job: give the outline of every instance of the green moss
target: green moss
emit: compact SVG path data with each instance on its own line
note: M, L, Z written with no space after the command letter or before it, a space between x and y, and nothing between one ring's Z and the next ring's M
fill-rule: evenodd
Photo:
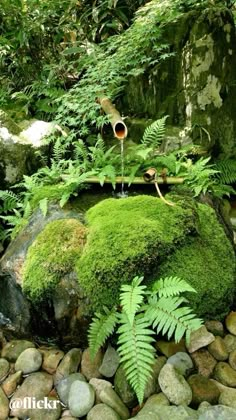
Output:
M92 303L93 309L97 309L104 305L111 306L117 301L121 283L130 283L135 275L148 275L152 273L154 267L160 262L179 245L185 241L186 235L195 230L196 222L194 212L189 207L183 208L177 204L173 207L168 206L156 197L144 196L131 197L122 200L110 199L102 201L87 212L87 218L89 229L88 238L81 257L76 265L79 281Z
M190 239L183 247L177 249L174 254L168 256L166 261L161 266L159 272L159 276L174 275L181 277L192 285L197 290L197 294L189 294L189 298L191 305L197 313L205 318L223 319L232 303L235 291L235 255L232 247L217 219L214 210L203 204L198 204L199 224L199 236Z
M50 294L63 275L70 273L73 269L76 261L81 254L86 235L86 229L77 219L63 219L50 222L45 228L37 237L33 244L29 248L26 260L23 269L23 291L28 294L31 299L36 301L46 294Z
M55 185L49 185L34 187L33 191L33 195L31 199L30 200L30 204L32 208L33 209L37 208L38 205L41 200L47 197L49 201L60 201L61 198L65 190L65 188L64 184L57 184Z

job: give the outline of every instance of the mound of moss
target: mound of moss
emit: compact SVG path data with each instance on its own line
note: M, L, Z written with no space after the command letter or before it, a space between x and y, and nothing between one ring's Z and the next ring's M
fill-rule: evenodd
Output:
M23 290L32 300L36 301L43 297L48 296L53 290L62 277L64 275L73 271L76 262L80 256L86 239L86 228L77 219L61 219L50 222L37 237L33 243L29 248L23 270Z
M196 216L193 208L189 206L183 207L178 204L174 206L168 206L161 200L155 197L143 196L132 197L121 200L109 199L102 201L87 211L88 233L87 241L82 254L76 265L79 282L92 304L92 309L99 309L104 305L111 306L118 301L120 285L124 283L130 283L135 275L143 275L148 279L159 264L163 263L167 256L173 252L177 246L184 245L186 238L191 232L195 234Z
M193 309L204 318L219 319L223 319L232 304L235 293L235 254L231 244L225 234L223 228L219 223L213 209L208 206L202 204L198 204L198 213L199 217L198 230L198 235L190 238L184 246L176 248L175 252L167 257L165 262L161 265L158 271L158 276L168 276L173 274L182 278L188 282L197 290L197 294L189 294L188 298Z

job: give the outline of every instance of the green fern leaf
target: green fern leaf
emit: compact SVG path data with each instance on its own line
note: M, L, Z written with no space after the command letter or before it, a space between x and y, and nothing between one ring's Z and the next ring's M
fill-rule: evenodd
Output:
M118 352L121 358L121 362L123 365L126 376L128 381L134 390L138 399L140 405L143 402L145 387L149 378L151 377L153 371L152 368L155 360L154 353L154 349L151 343L155 341L152 335L155 333L149 328L150 324L148 320L142 317L137 317L131 325L127 314L122 314L121 321L122 325L118 329L119 336L118 343Z
M167 334L169 340L174 333L174 339L178 343L185 333L188 333L196 329L201 328L202 320L198 319L189 307L182 307L181 305L187 301L182 297L161 297L158 301L154 298L150 298L146 313L147 318L148 318L155 329L157 333Z
M196 290L185 281L177 277L166 277L155 282L152 288L153 292L158 293L159 297L168 297L178 295L181 293L186 292L195 292L196 294Z
M236 182L236 161L233 159L228 159L217 162L216 163L215 165L216 169L220 172L216 175L216 179L223 184L231 184Z
M12 210L17 207L20 200L17 194L13 193L12 191L6 190L7 191L0 190L0 198L3 202L2 208L2 212L7 213L7 212Z
M144 292L146 288L146 286L142 286L139 284L143 281L143 277L135 277L132 282L131 285L123 285L121 286L121 290L120 299L123 310L127 316L130 323L132 325L135 315L143 302L144 296Z
M95 356L100 347L104 344L106 340L113 332L116 324L117 324L118 318L115 308L110 311L106 308L104 308L106 314L95 313L96 317L93 318L89 328L88 336L89 344L91 359L94 359Z
M45 198L39 201L39 207L42 212L43 216L46 217L48 209L48 199L46 196Z
M159 147L164 137L166 120L169 116L165 116L160 119L157 120L151 124L151 125L146 128L142 139L141 142L147 146L152 146L150 147L155 148Z

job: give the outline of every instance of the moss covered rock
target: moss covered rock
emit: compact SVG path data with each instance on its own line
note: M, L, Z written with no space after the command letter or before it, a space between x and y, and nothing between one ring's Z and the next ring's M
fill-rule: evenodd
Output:
M195 232L196 218L194 208L190 206L183 207L178 204L172 207L167 205L161 200L155 197L144 196L131 197L124 200L110 199L105 200L90 209L87 213L87 221L89 231L87 241L81 257L78 261L76 267L80 284L96 309L100 308L105 304L111 307L117 300L121 283L130 283L135 275L144 275L149 278L157 268L176 247L184 244L188 235Z
M135 275L144 276L147 286L157 279L166 276L179 276L188 282L197 290L196 294L189 294L190 303L199 316L221 318L227 313L232 302L235 288L235 257L233 248L226 236L212 208L203 204L198 204L190 197L171 196L175 202L175 206L168 206L161 200L155 197L142 195L121 200L107 198L89 209L86 214L87 227L76 219L56 220L47 224L28 249L26 260L24 264L23 289L33 301L42 297L47 298L55 287L59 285L64 276L76 272L79 286L77 302L80 319L105 305L109 307L118 302L119 293L121 284L130 283ZM80 295L85 301L81 302Z
M76 260L80 257L86 236L86 228L76 219L65 219L63 220L56 220L48 224L43 231L39 234L34 242L29 248L26 261L23 270L23 289L33 300L37 300L51 292L59 282L64 275L73 271Z
M214 210L208 206L202 204L198 204L198 213L199 217L198 230L198 235L194 237L189 237L187 242L182 247L178 247L173 254L167 256L166 260L160 267L158 271L160 276L176 275L181 277L191 284L197 290L197 294L188 295L191 305L197 313L206 318L222 319L226 314L235 294L235 256L233 248L225 234L223 228L219 223L216 217Z

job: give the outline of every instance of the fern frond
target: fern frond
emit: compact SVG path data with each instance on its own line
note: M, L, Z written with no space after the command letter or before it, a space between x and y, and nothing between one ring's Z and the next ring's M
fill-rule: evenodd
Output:
M121 325L118 330L119 335L118 344L118 352L121 358L121 362L123 365L127 380L134 390L138 399L140 405L143 402L145 387L149 378L152 376L152 368L155 360L154 353L154 349L151 343L155 341L152 335L155 333L149 328L150 324L148 320L142 317L137 317L131 325L127 314L122 314L121 321Z
M186 332L189 335L190 332L200 328L203 321L195 317L195 314L193 314L191 308L187 307L182 307L181 305L186 302L186 299L178 297L161 297L158 301L155 299L149 299L149 305L146 312L146 315L156 330L157 333L167 334L169 340L174 333L174 338L176 342L179 342Z
M39 207L44 217L47 215L48 207L48 199L46 196L45 198L39 201Z
M84 140L79 139L75 144L75 153L74 151L75 156L75 160L79 161L80 163L88 160L88 150L86 146L83 141Z
M160 145L163 139L165 131L165 126L166 120L169 116L165 116L161 118L152 123L151 125L146 128L142 139L141 142L147 146L152 146L150 147L156 148Z
M18 204L20 200L17 194L16 194L11 191L7 190L4 190L6 191L0 190L0 198L3 202L3 204L1 210L1 211L5 213L14 209Z
M113 309L110 311L106 308L104 308L105 314L95 313L96 317L93 318L89 328L88 337L90 351L91 359L94 359L95 356L100 347L104 344L107 338L112 334L117 323L118 319L117 313L115 309Z
M133 280L131 284L132 285L122 285L121 288L120 300L123 310L128 318L129 321L131 325L132 325L135 315L143 302L146 286L144 286L140 285L143 279L143 277L138 277L136 276Z
M60 163L58 162L63 159L65 152L65 151L61 143L60 138L59 140L58 138L53 147L53 159L56 163Z
M216 169L220 172L215 176L217 177L215 178L223 184L228 184L235 183L236 181L236 161L232 159L225 159L227 160L222 160L218 162L215 163L215 164Z
M165 277L163 280L162 278L154 283L152 289L153 292L158 293L159 297L169 297L179 295L180 293L187 292L195 292L196 294L196 290L185 281L177 277L171 277L173 276L169 277Z

